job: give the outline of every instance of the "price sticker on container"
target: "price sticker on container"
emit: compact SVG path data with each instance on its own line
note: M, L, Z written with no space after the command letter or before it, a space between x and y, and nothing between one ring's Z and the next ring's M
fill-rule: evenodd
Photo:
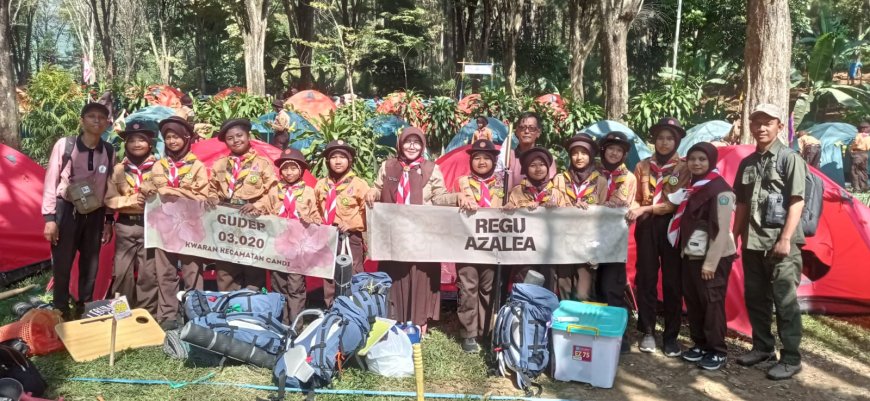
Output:
M121 320L128 317L132 316L132 311L126 296L122 296L111 301L111 306L112 314L115 320Z

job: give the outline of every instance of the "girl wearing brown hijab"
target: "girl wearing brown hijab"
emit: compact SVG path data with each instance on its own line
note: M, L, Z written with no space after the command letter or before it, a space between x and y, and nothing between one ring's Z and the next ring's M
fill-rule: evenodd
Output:
M208 196L208 173L206 167L190 150L192 141L195 136L193 128L184 118L173 116L160 122L159 127L165 142L165 156L152 167L152 182L162 199L167 200L178 198L205 201ZM185 289L203 290L202 263L200 258L168 252L158 248L155 252L155 262L159 281L158 310L154 317L165 328L174 328L177 324L176 317L178 313L179 303L176 295L179 290L179 279L177 266L180 261L183 284Z
M441 171L435 163L424 158L426 139L422 131L415 127L408 127L402 130L397 142L398 157L386 160L380 167L373 189L368 192L367 200L370 205L376 201L406 205L433 205L453 206L457 205L457 195L447 191ZM379 265L381 271L385 272L392 278L393 282L390 294L391 302L390 313L392 318L398 321L410 321L424 328L429 320L438 320L440 308L440 265L436 263L414 263L391 261L382 261Z

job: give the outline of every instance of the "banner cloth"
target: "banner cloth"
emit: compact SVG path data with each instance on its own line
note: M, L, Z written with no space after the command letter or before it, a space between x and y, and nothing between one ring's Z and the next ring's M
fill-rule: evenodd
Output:
M145 204L145 248L161 248L165 251L252 266L265 269L330 279L334 277L335 256L338 242L338 232L335 227L319 225L305 225L299 221L273 216L250 217L241 214L238 209L222 206L209 210L201 202L187 199L154 197Z
M527 265L625 262L627 257L628 228L624 218L626 210L592 206L587 210L568 208L504 211L500 209L481 209L472 213L460 212L458 208L420 205L400 205L377 203L367 211L368 229L370 236L368 247L370 259L412 262L438 262Z

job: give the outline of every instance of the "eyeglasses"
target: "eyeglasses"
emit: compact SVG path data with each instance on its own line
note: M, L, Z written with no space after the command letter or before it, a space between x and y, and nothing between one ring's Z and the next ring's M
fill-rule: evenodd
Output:
M403 146L409 147L417 147L421 148L423 147L422 143L414 141L407 141L403 143Z
M527 131L534 132L539 131L540 128L536 126L524 125L522 125L517 128L517 131Z

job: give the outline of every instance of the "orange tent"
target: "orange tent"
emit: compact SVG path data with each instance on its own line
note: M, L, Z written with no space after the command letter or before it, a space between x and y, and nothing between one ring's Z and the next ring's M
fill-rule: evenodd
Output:
M246 93L246 88L240 87L231 87L223 90L219 92L215 95L213 97L214 100L219 100L225 97L235 94Z
M422 102L417 98L409 101L405 92L399 91L390 94L386 96L381 104L377 107L376 112L380 114L388 114L397 115L402 119L407 121L412 125L426 131L426 114L425 107Z
M560 95L556 94L548 94L537 97L535 101L540 104L548 105L556 114L561 119L567 118L567 114L565 110L565 103L563 99Z
M316 121L322 118L337 109L335 102L331 98L320 92L312 90L304 90L294 95L285 101L284 107L294 110L310 121L316 126Z
M175 88L167 85L151 85L147 87L144 97L149 103L149 105L157 105L169 107L175 109L181 109L181 99L184 95L182 92Z
M481 103L481 96L478 94L472 94L462 98L457 105L457 110L466 116L470 116L474 109L478 107Z

